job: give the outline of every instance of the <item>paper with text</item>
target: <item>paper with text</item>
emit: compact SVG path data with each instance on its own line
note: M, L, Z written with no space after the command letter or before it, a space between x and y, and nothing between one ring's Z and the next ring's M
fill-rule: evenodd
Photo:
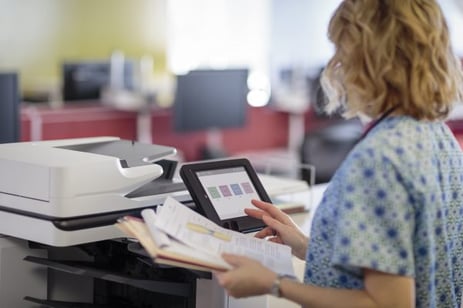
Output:
M143 218L150 232L150 234L157 246L161 248L171 245L171 242L166 234L156 227L155 223L156 217L154 210L150 209L145 209L141 211L141 215Z
M243 255L259 261L264 265L281 274L295 277L291 259L291 250L289 246L278 244L220 227L208 219L172 198L168 197L163 206L158 207L155 222L156 227L176 239L191 247L213 255L219 255L225 252L239 255Z
M233 268L229 264L225 262L221 256L203 252L203 251L192 248L174 239L171 239L161 247L156 244L146 223L142 220L136 217L126 216L118 220L116 226L132 237L138 239L140 243L148 253L156 262L164 264L202 270L224 270ZM163 232L158 230L157 230L157 232Z

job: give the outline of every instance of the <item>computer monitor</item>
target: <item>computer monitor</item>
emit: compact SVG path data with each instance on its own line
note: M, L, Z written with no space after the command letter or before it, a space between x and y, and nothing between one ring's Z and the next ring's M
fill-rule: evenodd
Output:
M17 73L11 72L13 73L0 73L0 143L18 142L20 139L20 109L19 107L20 103L19 96L18 77Z
M100 99L101 91L103 88L108 86L110 81L110 59L106 60L90 60L74 62L64 62L62 66L63 92L63 99L65 102L86 100L96 100ZM133 81L134 72L133 63L130 61L124 61L124 68L123 76L124 84L124 88L132 90L134 86L134 79Z
M248 91L247 83L248 69L223 69L221 70L197 70L191 71L187 74L177 76L177 85L173 111L174 111L174 129L178 132L208 131L208 141L203 153L203 158L218 158L216 156L226 156L221 146L220 129L239 128L244 126L246 122L247 101L246 99Z

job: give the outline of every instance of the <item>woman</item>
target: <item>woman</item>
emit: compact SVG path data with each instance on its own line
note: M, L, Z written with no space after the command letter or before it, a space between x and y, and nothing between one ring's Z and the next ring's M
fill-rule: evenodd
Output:
M323 73L323 86L329 100L327 110L343 109L348 117L357 116L374 119L365 135L351 152L333 177L315 214L309 240L301 232L289 217L268 203L253 201L257 209L246 209L248 215L263 219L267 227L255 235L291 246L294 256L306 259L304 284L277 275L257 262L241 256L224 255L225 259L234 266L233 270L216 274L219 282L232 296L239 297L270 293L276 294L308 307L460 307L463 287L463 156L460 148L444 120L455 101L463 99L461 64L452 54L447 26L436 0L344 0L334 14L329 24L329 36L335 46L335 53Z

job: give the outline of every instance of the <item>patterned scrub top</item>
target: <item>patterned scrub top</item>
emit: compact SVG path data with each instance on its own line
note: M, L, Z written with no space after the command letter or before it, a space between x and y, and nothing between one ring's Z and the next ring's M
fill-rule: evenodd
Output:
M378 123L350 153L333 177L314 216L306 260L305 283L325 287L352 289L363 289L362 267L389 273L416 278L416 307L460 307L463 278L463 159L460 147L449 128L443 122L421 122L405 116L389 117Z

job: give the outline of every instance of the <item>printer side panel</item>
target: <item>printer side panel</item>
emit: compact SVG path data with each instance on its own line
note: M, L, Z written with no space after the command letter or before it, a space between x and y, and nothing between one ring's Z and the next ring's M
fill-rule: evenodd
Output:
M268 301L268 296L264 295L237 299L232 297L227 294L224 288L219 285L217 280L214 275L211 279L197 279L196 290L196 307L205 308L267 308L269 304Z
M1 174L0 179L0 192L7 192L8 194L22 196L33 199L48 201L50 197L49 185L50 179L50 172L48 167L31 164L25 162L8 160L0 160L0 170ZM0 204L4 206L6 204Z
M47 250L39 249L33 249L29 248L26 241L3 236L0 236L0 307L11 308L36 308L41 306L24 300L24 296L30 296L38 298L47 298L47 269L37 265L22 260L25 256L32 255L40 257L47 257Z

